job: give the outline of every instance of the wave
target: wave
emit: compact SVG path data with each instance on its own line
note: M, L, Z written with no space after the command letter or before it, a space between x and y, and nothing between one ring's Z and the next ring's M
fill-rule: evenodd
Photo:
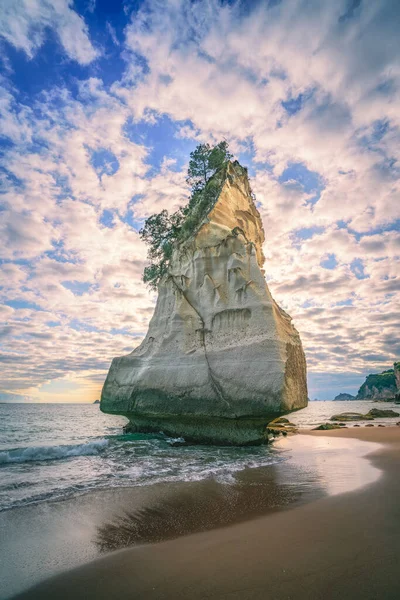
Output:
M100 453L108 444L108 440L104 439L76 445L61 445L57 446L31 447L12 449L0 452L0 464L19 463L62 459L71 457L95 455Z

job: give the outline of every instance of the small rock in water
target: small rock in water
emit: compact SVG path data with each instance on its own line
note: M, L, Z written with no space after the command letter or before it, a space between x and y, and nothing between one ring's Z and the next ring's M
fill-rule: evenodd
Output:
M374 427L374 424L366 424L365 427Z
M355 424L355 425L352 426L354 427L358 427L359 429L360 425L359 424Z
M271 434L276 436L281 434L285 436L289 433L296 433L298 430L295 424L291 423L287 418L283 417L279 417L268 423L267 428L267 434Z
M368 414L364 415L360 413L352 412L347 412L336 415L334 415L329 419L332 421L346 421L346 422L350 421L369 420L373 420L373 416Z
M393 417L400 416L400 413L394 411L390 409L386 410L382 409L378 409L374 408L369 411L366 416L368 416L368 415L373 418L389 417Z
M381 424L379 424L378 427L385 427L385 425Z
M341 425L337 424L325 423L326 424L322 424L312 430L327 430L340 429L344 427L346 427L346 425L342 424Z

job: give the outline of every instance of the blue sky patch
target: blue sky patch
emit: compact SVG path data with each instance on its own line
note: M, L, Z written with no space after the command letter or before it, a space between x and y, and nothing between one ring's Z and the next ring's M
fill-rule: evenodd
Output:
M116 225L114 220L115 216L114 211L113 211L106 209L105 211L104 209L100 218L100 223L106 227L108 228L112 228Z
M11 307L15 309L25 309L38 310L42 310L40 306L34 303L28 301L16 299L14 300L9 300L4 302L6 305Z
M298 96L294 98L290 98L286 101L282 101L281 103L283 107L289 115L293 115L300 111L303 105L304 98L303 94L299 94Z
M364 268L364 264L362 260L358 258L356 258L351 262L350 267L351 271L353 272L357 279L365 279L370 277L365 273Z
M303 228L299 229L294 232L294 235L296 239L303 240L311 239L314 235L318 235L323 233L326 229L324 227L316 226L311 226L313 227Z
M86 293L88 293L91 287L91 283L90 282L68 281L61 281L62 285L67 289L71 291L74 295L81 296Z
M147 161L151 168L147 176L152 176L161 170L162 163L164 158L176 160L175 165L171 165L170 169L179 171L188 160L190 152L193 150L196 144L193 139L178 137L179 132L182 127L193 127L190 121L173 122L167 115L160 116L154 115L155 122L143 122L136 123L131 120L126 123L124 129L127 136L131 141L137 144L143 144L149 148L149 153Z
M354 300L352 298L348 298L348 299L334 303L334 306L353 306L353 304Z
M307 101L312 98L315 90L312 89L305 92L301 93L296 96L291 95L285 100L281 101L281 105L290 116L297 114L304 106Z
M329 255L320 262L320 266L326 269L332 270L335 269L338 264L338 262L334 253L330 253Z
M109 176L113 175L117 172L119 168L119 164L118 160L114 154L105 148L102 148L97 150L91 151L91 159L90 161L92 165L100 179L105 174Z
M124 217L124 222L134 229L136 231L138 231L143 227L145 219L143 218L136 219L135 217L134 210L135 212L135 207L134 203L133 203L125 214ZM137 199L139 197L136 197L136 201Z
M306 204L314 205L319 199L322 191L325 187L322 177L317 172L311 171L302 163L289 163L288 167L286 168L278 179L281 184L285 184L302 190L308 194L313 194Z

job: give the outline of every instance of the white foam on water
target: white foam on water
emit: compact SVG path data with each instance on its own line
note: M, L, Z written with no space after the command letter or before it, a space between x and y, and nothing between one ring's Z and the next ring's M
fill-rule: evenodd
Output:
M0 464L19 463L63 459L71 457L94 455L99 454L108 444L108 440L101 439L82 444L74 445L67 445L32 447L19 448L7 450L0 452Z

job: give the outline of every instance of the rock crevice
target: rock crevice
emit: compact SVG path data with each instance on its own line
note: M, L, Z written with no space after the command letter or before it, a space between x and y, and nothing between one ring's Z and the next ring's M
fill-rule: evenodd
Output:
M229 402L225 399L223 394L223 390L216 379L212 369L210 365L209 360L207 355L206 336L207 331L205 325L202 315L200 313L193 305L187 297L184 291L175 283L174 276L170 276L176 288L184 297L186 301L193 309L197 314L202 324L202 328L195 331L199 333L200 342L204 350L204 357L206 361L210 379L216 393L220 399L224 402L230 407Z

